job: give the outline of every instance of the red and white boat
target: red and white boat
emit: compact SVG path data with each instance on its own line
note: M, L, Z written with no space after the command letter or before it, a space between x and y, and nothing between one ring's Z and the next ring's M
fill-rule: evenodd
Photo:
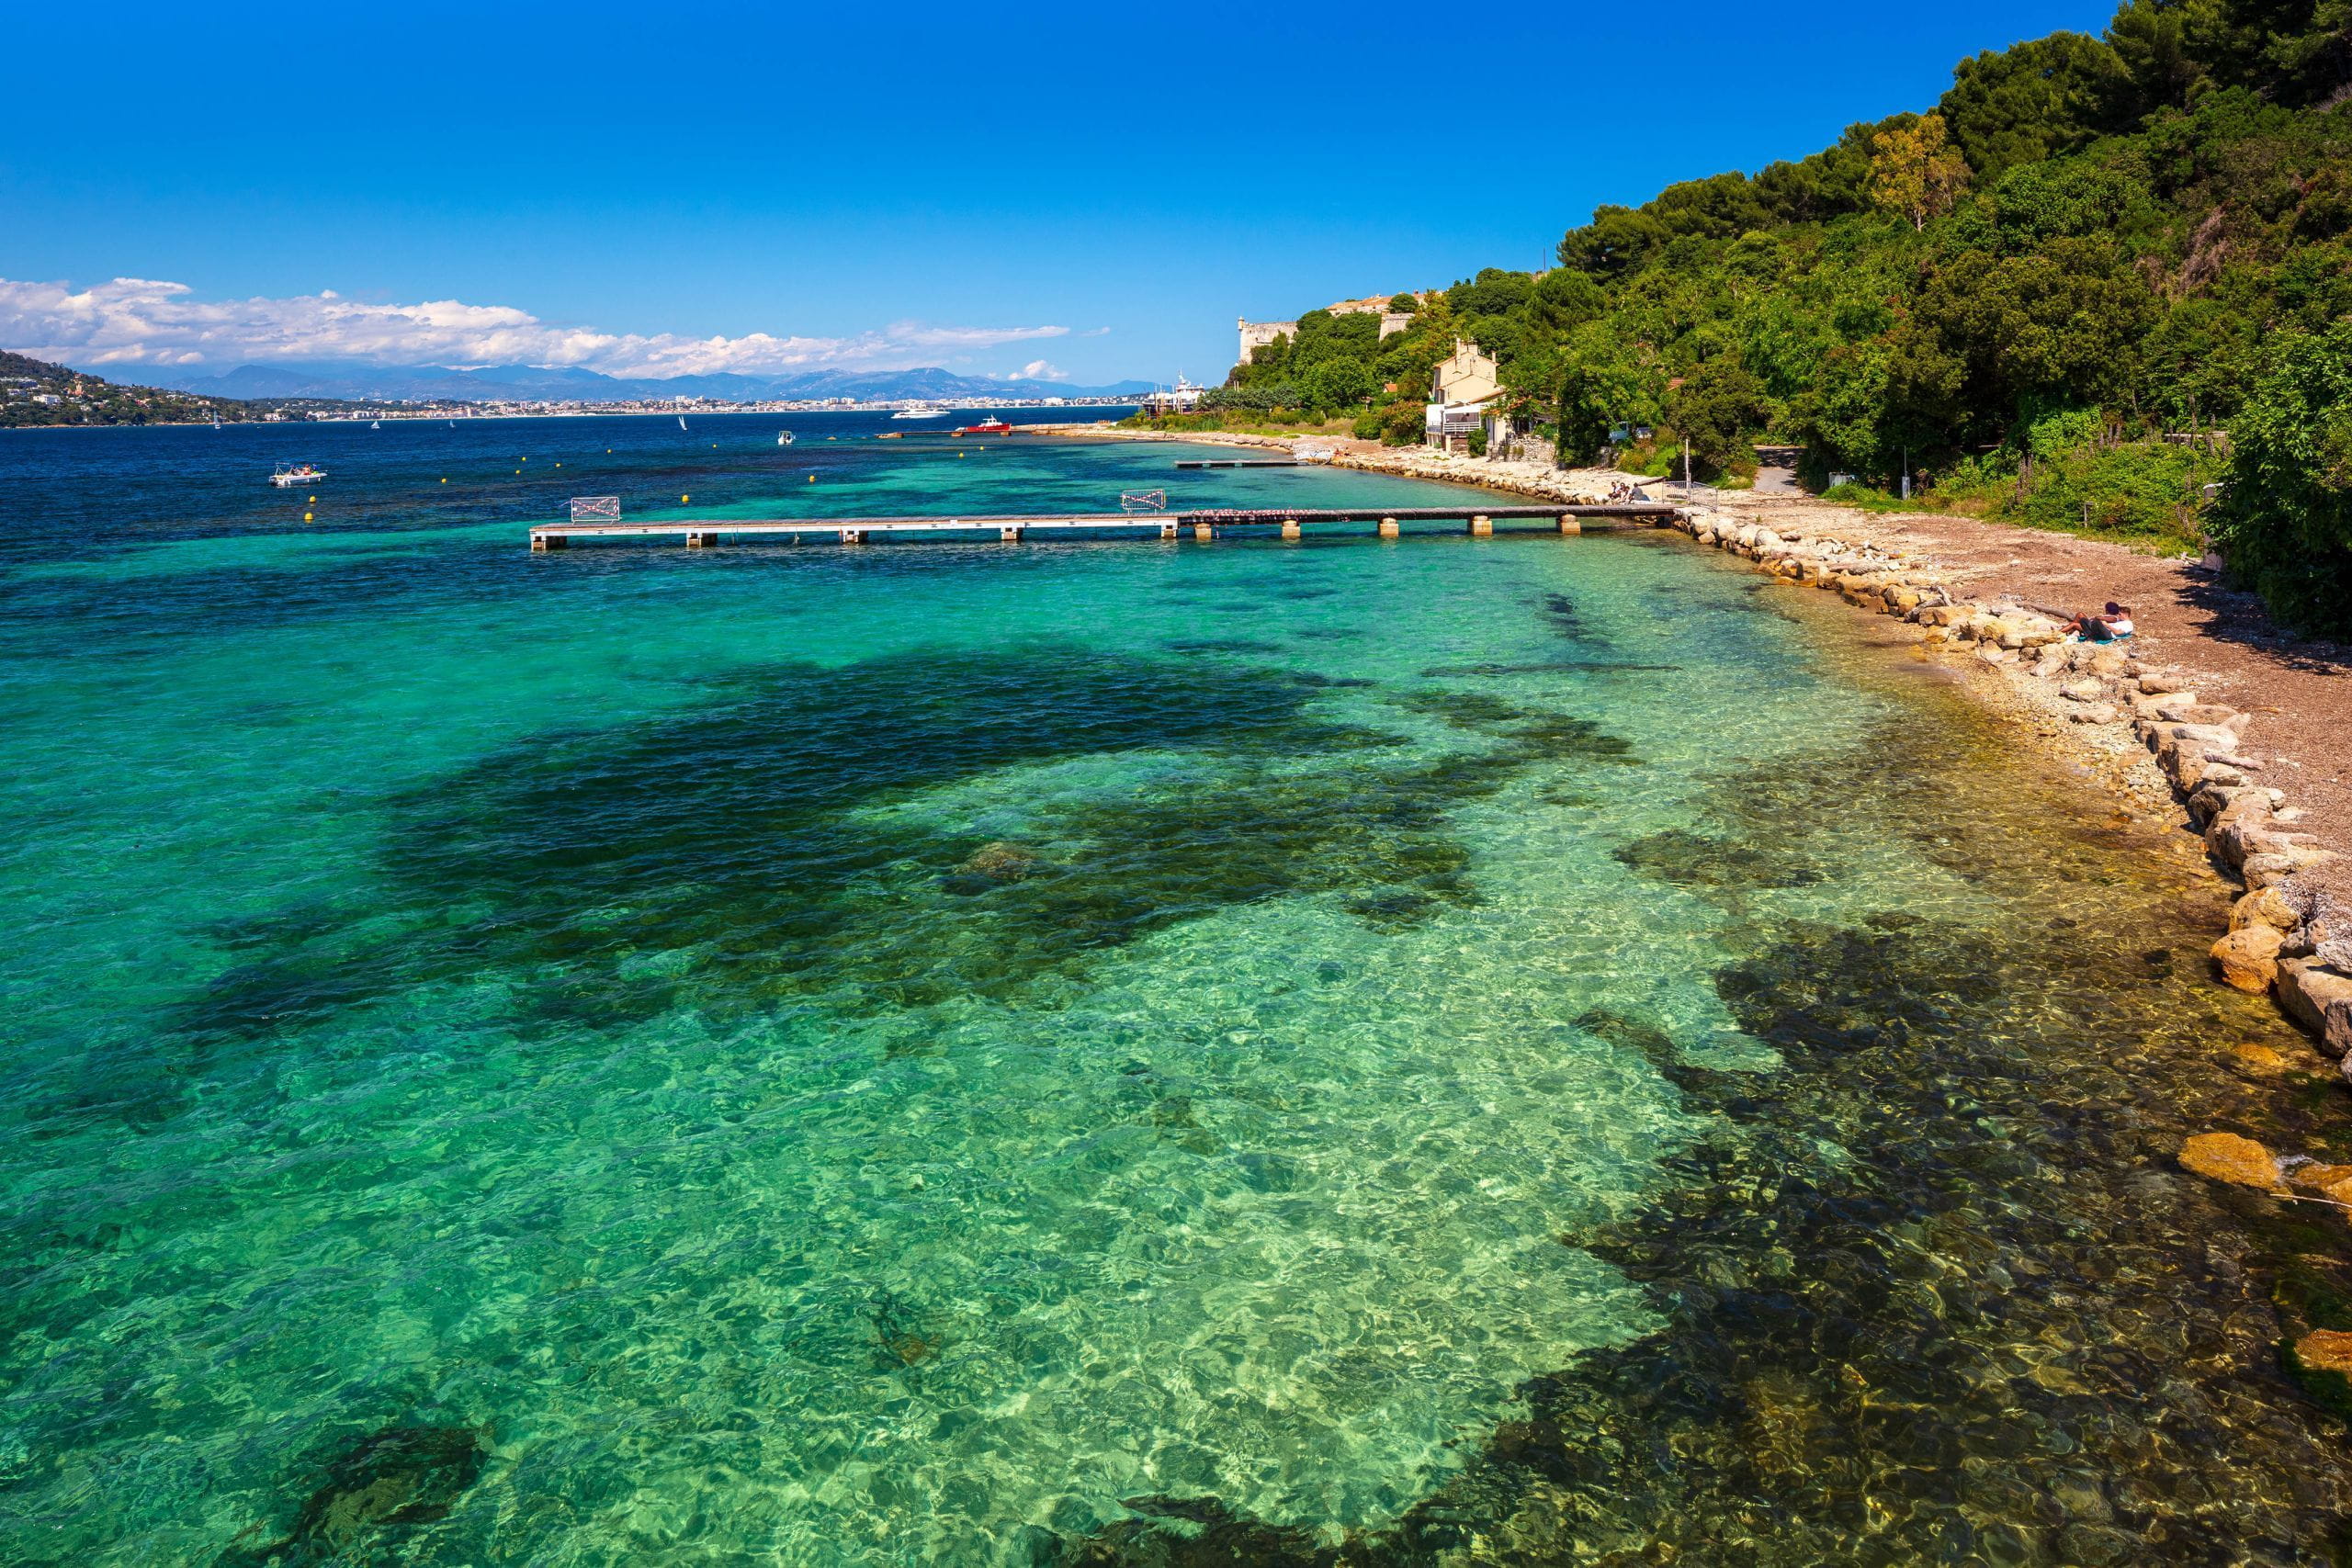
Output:
M951 434L956 435L1007 434L1013 429L1010 423L1001 419L991 419L972 425L956 428Z

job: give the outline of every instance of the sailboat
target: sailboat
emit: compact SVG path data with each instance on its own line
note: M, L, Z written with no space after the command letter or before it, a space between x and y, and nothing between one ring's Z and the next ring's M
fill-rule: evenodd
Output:
M779 446L787 446L793 444L795 437L794 433L788 430L783 430L778 433L776 443Z
M371 421L370 430L380 430L380 420Z
M678 421L679 426L682 431L687 430L688 427L683 416L679 416Z
M211 423L212 427L216 432L222 428L221 423L216 414L213 418Z

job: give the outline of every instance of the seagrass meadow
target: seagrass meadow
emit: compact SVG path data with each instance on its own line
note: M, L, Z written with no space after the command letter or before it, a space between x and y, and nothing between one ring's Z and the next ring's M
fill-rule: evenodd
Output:
M2352 1326L2343 1215L2198 1181L2172 1163L2184 1134L2222 1123L2352 1155L2352 1123L2325 1091L2227 1071L2233 1044L2309 1053L2266 1003L2214 985L2202 959L2226 896L2194 855L2038 766L1935 673L1823 595L1791 596L1673 535L526 552L523 531L580 491L744 515L1083 511L1150 483L1194 504L1412 505L1438 486L1328 469L1170 473L1178 448L1023 438L965 459L802 415L781 455L769 421L489 421L463 429L53 432L0 445L0 707L6 723L0 956L0 1559L30 1563L2285 1563L2326 1561L2351 1498L2339 1387L2290 1371L2277 1347L2308 1325ZM260 482L297 457L329 469L315 505Z

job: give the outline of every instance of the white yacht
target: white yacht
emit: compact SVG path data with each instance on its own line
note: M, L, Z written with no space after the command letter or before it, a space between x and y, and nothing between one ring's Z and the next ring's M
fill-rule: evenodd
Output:
M944 408L922 403L917 403L895 412L890 418L894 420L923 420L947 417L949 411Z

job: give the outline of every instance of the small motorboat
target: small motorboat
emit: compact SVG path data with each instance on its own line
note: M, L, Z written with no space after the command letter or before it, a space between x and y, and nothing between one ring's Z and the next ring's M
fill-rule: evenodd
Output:
M794 433L788 430L783 430L778 433L775 444L780 446L789 446L795 442Z
M326 471L306 462L292 466L279 465L270 477L270 483L280 488L288 488L326 478Z

